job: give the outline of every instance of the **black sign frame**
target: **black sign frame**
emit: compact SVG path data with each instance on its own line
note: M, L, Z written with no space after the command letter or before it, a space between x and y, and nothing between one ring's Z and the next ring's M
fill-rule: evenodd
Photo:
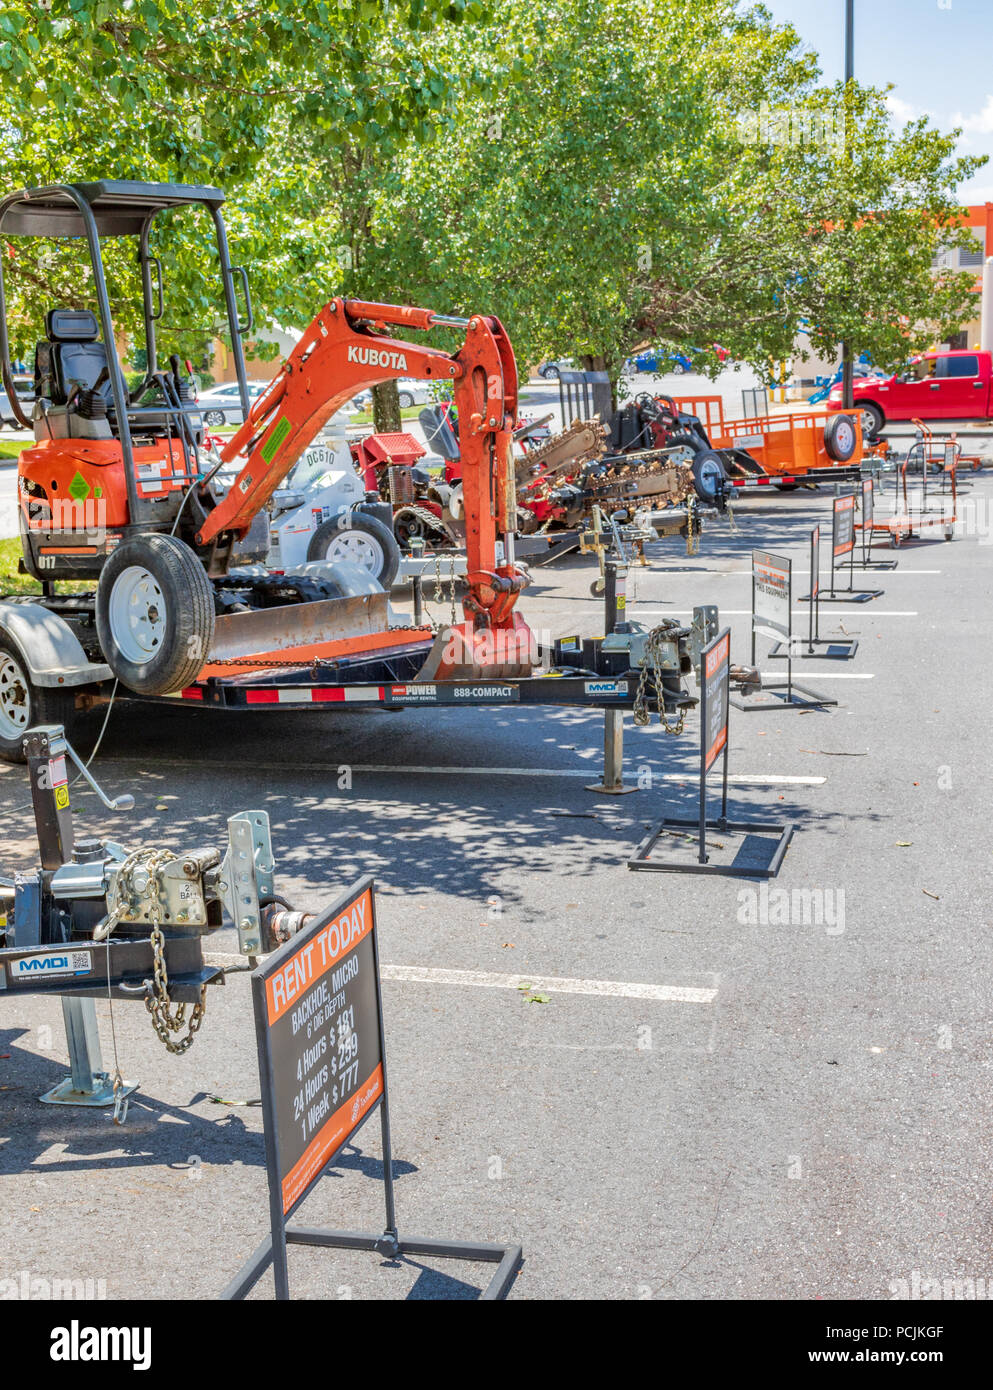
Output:
M854 519L858 495L854 492L846 492L835 496L832 503L832 515L830 567L830 586L824 595L830 602L866 603L882 595L884 590L856 589L854 585L855 554ZM836 575L838 557L848 555L848 587L843 589L836 588Z
M768 654L770 659L814 658L847 660L853 658L858 648L858 639L840 639L822 638L819 634L820 574L820 524L812 528L809 539L810 561L810 592L796 601L809 603L808 618L808 632L805 645L801 639L791 640L788 644L778 643ZM816 649L821 646L826 649L822 652Z
M760 634L774 641L771 652L784 654L787 661L786 680L762 681L761 689L751 696L731 699L735 708L745 712L775 708L805 710L837 705L837 700L820 694L807 686L794 682L792 668L794 645L792 629L792 562L789 557L754 548L751 554L752 599L751 612L751 662L754 667L757 661L756 637ZM785 593L785 620L778 620L759 613L759 598L763 572L780 575Z
M875 489L874 478L870 476L862 479L860 493L861 522L859 524L862 542L860 559L852 562L854 566L863 570L872 570L887 571L896 569L898 564L897 559L873 560L871 556L874 530L874 509Z
M506 1296L522 1259L521 1246L399 1236L396 1214L374 878L366 876L339 895L328 910L312 919L251 974L261 1084L269 1197L270 1235L259 1245L221 1295L224 1300L243 1299L271 1264L273 1268L276 1300L289 1299L287 1245L294 1244L373 1251L397 1261L413 1255L498 1264L498 1268L479 1297L489 1302ZM291 1007L284 985L282 1000L276 999L271 985L303 956L307 966L293 966L297 981L317 963L323 968L293 1000L317 1008L317 984L334 968L341 973L341 983L331 1002L345 1000L334 1015L321 1011L321 1027L328 1025L332 1039L341 1034L334 1022L350 1010L349 1031L356 1036L355 1063L360 1072L368 1055L376 1059L371 1069L347 1093L356 1097L352 1119L309 1158L310 1148L339 1113L334 1111L308 1144L305 1127L303 1156L287 1166L286 1109L279 1104L288 1079L295 1092L298 1082L282 1038L274 1049L273 1030ZM378 1111L380 1115L386 1225L382 1234L297 1226L288 1221L362 1127ZM357 940L332 952L330 933L352 913L352 935L357 905L364 902L370 919ZM375 1076L377 1094L359 1109L362 1087L368 1087ZM355 990L350 1004L348 986L360 977L364 998ZM368 1044L370 1002L374 1012L372 1047ZM356 1007L365 1027L360 1035L356 1023ZM300 1041L325 1039L327 1032ZM324 949L320 949L322 933L329 936ZM279 1075L289 1066L290 1077Z
M778 872L795 829L791 823L759 821L732 821L728 819L728 763L730 738L730 628L724 628L701 651L699 673L700 703L699 808L695 818L665 816L653 825L637 847L628 863L628 869L658 872L677 872L740 877L773 878ZM763 865L713 864L707 850L707 830L714 830L723 835L774 836L769 861ZM692 861L671 859L651 860L651 851L662 836L674 833L682 839L691 838L686 832L694 829L698 834L697 857ZM707 777L719 757L722 761L721 776L721 813L715 821L707 819Z

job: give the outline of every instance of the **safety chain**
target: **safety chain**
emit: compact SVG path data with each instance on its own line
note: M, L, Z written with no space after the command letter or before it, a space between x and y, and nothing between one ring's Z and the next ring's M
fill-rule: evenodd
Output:
M695 514L695 498L691 495L686 498L687 523L686 556L696 556L699 552L700 527Z
M449 581L450 621L452 628L458 623L456 602L455 566L453 557L450 566ZM436 550L434 554L435 566L435 581L434 602L441 604L444 600L444 581L441 570L441 554Z
M634 723L642 728L650 724L651 716L648 700L647 686L650 671L656 672L655 687L657 711L664 733L677 736L683 732L685 720L685 707L681 708L675 721L670 723L665 710L662 681L659 675L662 663L662 642L681 626L677 619L666 619L647 634L642 665L633 708Z
M154 991L146 993L145 1006L151 1017L154 1030L169 1052L175 1054L185 1053L191 1046L205 1014L206 984L201 985L199 1001L192 1008L186 1036L177 1041L170 1039L170 1033L179 1033L186 1023L186 1004L179 1004L173 1013L169 992L168 972L164 954L165 939L161 930L158 895L154 888L159 870L176 857L170 850L145 848L132 852L119 867L115 883L114 902L109 905L108 923L113 926L128 907L128 894L138 897L144 896L134 883L133 876L138 867L148 872L153 890L149 915L152 927L150 938L153 953Z

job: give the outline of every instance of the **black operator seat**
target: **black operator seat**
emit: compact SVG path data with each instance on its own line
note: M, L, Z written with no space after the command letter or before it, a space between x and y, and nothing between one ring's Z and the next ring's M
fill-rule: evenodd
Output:
M51 309L46 316L45 324L48 337L37 344L35 355L35 397L56 406L65 406L75 386L81 392L94 392L109 407L112 403L112 389L109 376L106 346L99 339L99 329L95 315L87 310Z

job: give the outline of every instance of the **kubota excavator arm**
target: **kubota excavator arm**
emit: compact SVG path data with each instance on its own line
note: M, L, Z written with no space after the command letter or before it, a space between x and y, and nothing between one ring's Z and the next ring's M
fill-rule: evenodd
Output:
M527 578L514 562L512 541L517 519L510 437L517 413L517 370L509 339L497 318L479 315L466 319L438 315L429 310L337 298L322 308L268 388L255 400L242 426L220 452L225 461L247 460L226 496L207 515L195 537L198 547L243 534L329 417L359 391L392 378L410 377L451 383L457 408L466 528L468 593L463 604L472 632L501 629L527 633L512 609ZM453 355L385 335L387 323L424 331L438 325L466 328L463 347ZM501 565L496 562L497 535L504 537L505 554Z

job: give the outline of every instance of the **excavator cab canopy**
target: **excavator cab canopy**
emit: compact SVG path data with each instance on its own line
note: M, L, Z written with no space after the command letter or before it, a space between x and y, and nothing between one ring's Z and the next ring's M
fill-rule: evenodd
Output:
M158 214L185 206L204 206L214 225L226 316L243 411L249 408L242 338L254 329L247 275L243 267L232 265L221 210L224 192L208 186L154 183L125 180L102 180L20 190L0 199L0 252L6 237L81 238L87 243L97 312L46 305L46 340L36 350L35 375L36 397L47 402L53 398L39 393L54 391L59 405L71 386L101 396L122 446L130 492L134 466L132 433L155 429L173 411L182 411L182 403L165 400L150 409L133 406L114 347L116 339L104 270L102 247L103 238L136 237L141 279L148 383L161 376L157 359L156 327L163 314L162 262L150 250L150 231ZM26 429L32 426L13 388L4 273L17 263L0 254L0 369L13 412ZM245 318L240 317L237 291L239 281L243 292ZM174 427L189 430L178 418Z

